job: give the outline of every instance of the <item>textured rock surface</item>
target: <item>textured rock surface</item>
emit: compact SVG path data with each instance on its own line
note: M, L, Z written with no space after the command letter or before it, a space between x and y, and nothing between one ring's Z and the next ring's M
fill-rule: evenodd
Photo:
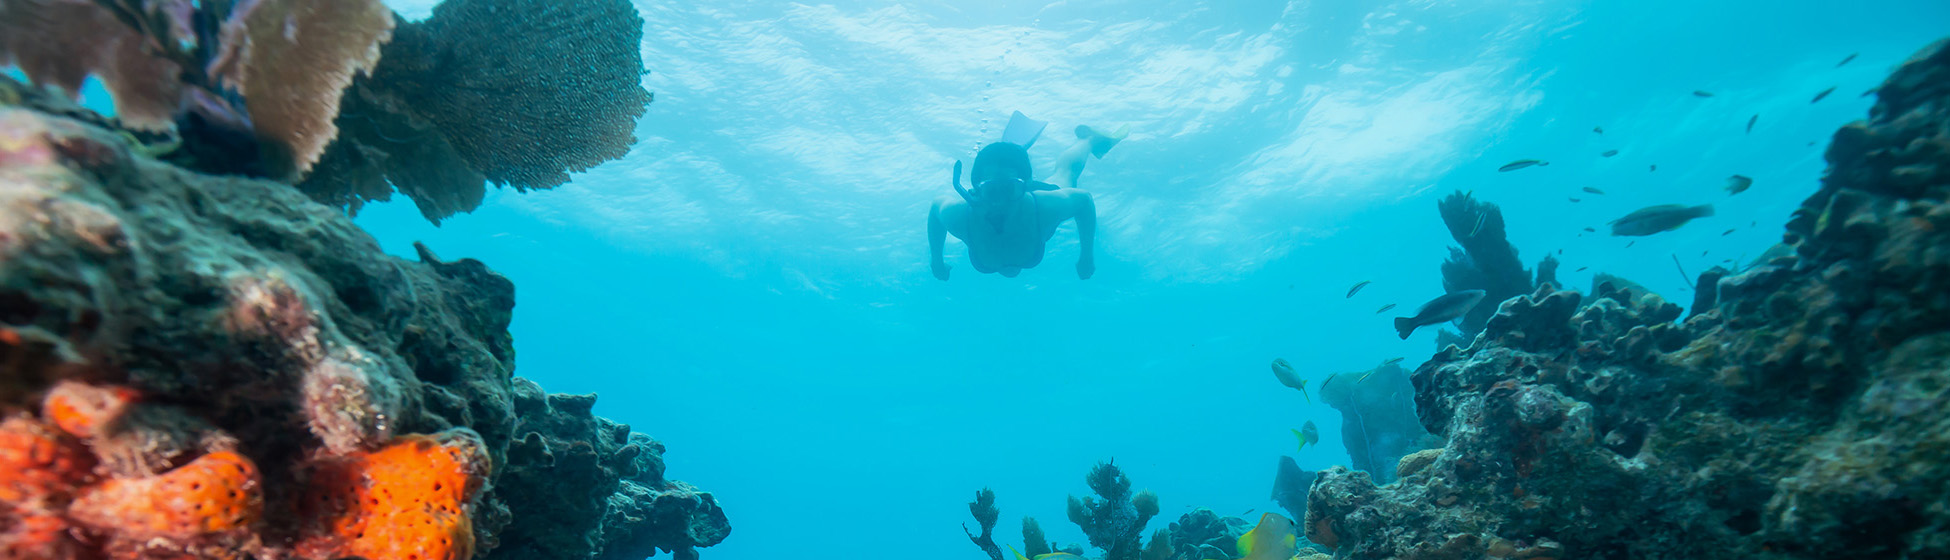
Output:
M681 552L718 542L729 528L711 495L663 478L660 444L588 412L592 397L542 396L538 387L512 377L514 353L507 327L514 303L512 284L475 260L441 261L422 246L418 263L390 257L337 210L313 203L288 185L194 174L134 153L122 137L86 123L19 107L18 102L72 112L10 81L1 84L0 159L0 377L0 406L13 417L43 410L43 397L56 382L71 379L131 393L133 404L117 404L100 392L68 393L42 413L84 432L60 437L91 449L113 477L151 477L179 469L213 453L236 451L262 472L265 506L254 545L269 554L292 540L279 533L300 524L293 504L311 460L373 450L409 434L430 434L464 426L478 432L491 465L490 484L470 506L476 547L484 557L539 558L642 557L656 547ZM31 532L39 511L0 513L0 533ZM536 548L535 526L582 546ZM536 476L548 468L584 468L575 476ZM97 431L89 419L100 413L117 420ZM574 504L533 499L552 494Z
M1426 428L1449 439L1447 447L1404 468L1400 484L1379 487L1364 473L1337 468L1322 473L1312 490L1303 527L1311 540L1334 549L1336 558L1937 558L1950 552L1950 313L1950 142L1950 55L1938 43L1902 66L1883 86L1871 120L1842 128L1829 149L1830 173L1786 227L1795 252L1719 282L1714 306L1678 324L1679 307L1640 290L1605 284L1589 297L1545 289L1503 304L1468 348L1448 348L1412 374L1419 414Z

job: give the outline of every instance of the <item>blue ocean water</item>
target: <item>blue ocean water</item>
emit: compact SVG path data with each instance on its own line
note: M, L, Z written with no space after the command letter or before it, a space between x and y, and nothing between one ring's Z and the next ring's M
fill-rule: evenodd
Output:
M974 490L995 488L1003 514L997 540L1018 543L1016 519L1031 514L1061 543L1085 540L1063 514L1064 495L1089 493L1082 477L1093 463L1111 459L1164 502L1155 529L1195 506L1231 515L1267 509L1276 457L1286 454L1311 470L1347 462L1336 412L1274 382L1266 364L1282 357L1312 381L1402 355L1411 369L1435 350L1429 329L1402 342L1375 308L1397 302L1405 312L1442 291L1437 269L1452 242L1434 210L1437 199L1459 189L1500 206L1525 263L1562 250L1559 281L1582 290L1597 271L1624 276L1683 303L1692 297L1672 258L1694 273L1727 259L1749 260L1780 239L1780 224L1818 182L1826 140L1838 125L1864 116L1873 99L1861 96L1911 52L1944 34L1945 2L1232 2L1060 0L1056 2L637 3L644 17L645 86L656 93L633 152L550 192L495 192L480 210L430 227L406 201L367 207L357 219L396 255L422 240L445 258L477 257L517 283L517 372L556 392L600 392L597 410L667 443L669 474L716 493L735 529L710 559L893 554L930 558L979 557L960 531ZM997 136L1012 109L1053 123L1031 154L1044 173L1075 125L1131 126L1131 137L1082 175L1101 213L1096 277L1077 280L1075 228L1059 230L1043 265L1012 279L974 273L959 242L949 242L950 282L929 275L924 221L930 200L949 194L948 168ZM1637 242L1583 232L1645 205L1715 203L1717 216ZM1310 420L1321 426L1322 445L1297 452L1290 430ZM1732 173L1755 178L1752 190L1730 198L1720 187ZM1498 173L1498 165L1531 157L1552 165ZM423 16L432 4L400 3L402 13ZM1342 294L1360 280L1375 282L1351 300Z

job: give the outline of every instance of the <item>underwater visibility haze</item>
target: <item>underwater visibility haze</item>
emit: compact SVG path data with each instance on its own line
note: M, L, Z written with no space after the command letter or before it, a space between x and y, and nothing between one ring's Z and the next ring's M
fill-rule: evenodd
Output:
M678 558L752 559L781 555L999 559L1072 550L1088 558L1437 558L1654 557L1727 541L1789 557L1924 558L1947 554L1943 493L1875 502L1888 533L1827 529L1779 511L1871 482L1821 478L1820 446L1783 441L1884 414L1944 431L1947 395L1925 383L1826 381L1818 371L1944 367L1945 344L1915 350L1876 321L1940 338L1947 320L1852 308L1846 340L1887 344L1822 363L1822 348L1767 353L1773 337L1730 332L1790 322L1763 291L1824 277L1837 293L1890 294L1942 278L1884 272L1897 289L1773 263L1802 242L1801 257L1940 267L1945 238L1930 226L1876 237L1923 247L1906 254L1826 231L1855 207L1895 223L1934 224L1950 171L1929 171L1889 204L1824 193L1824 175L1876 185L1894 157L1950 162L1950 151L1885 157L1834 144L1838 128L1868 118L1901 65L1950 33L1944 2L1327 2L1126 0L775 3L638 1L641 101L623 71L547 83L588 89L578 131L448 138L467 172L434 179L385 166L455 157L398 137L472 123L431 107L464 85L429 86L385 65L394 52L492 28L446 25L433 0L395 0L390 43L339 104L339 135L395 153L317 148L310 174L246 169L210 173L397 186L403 197L309 193L285 243L229 233L272 256L231 262L307 263L288 299L322 302L306 328L348 334L320 343L313 363L398 363L425 384L450 384L424 372L449 352L469 369L496 362L520 377L495 407L468 390L397 389L399 426L321 429L319 389L303 389L291 426L345 457L384 456L388 438L503 422L470 437L494 463L549 458L483 487L508 507L473 506L464 557L563 549L519 530L532 515L636 529L589 530L590 558L641 557L610 542L678 542ZM959 232L946 238L946 281L930 270L929 210L974 176L954 171L1002 135L1014 112L1049 124L1028 151L1036 180L1048 180L1081 126L1129 133L1086 163L1076 185L1094 200L1094 273L1080 279L1077 223L1058 226L1040 263L1011 276L979 273ZM1702 496L1696 542L1652 545L1668 529L1603 527L1605 513L1658 508L1567 501L1580 485L1649 502ZM253 452L248 409L205 414L272 477L353 466L270 467L310 442ZM78 376L197 403L190 388L251 381L214 374L177 385L143 373ZM1950 66L1939 53L1902 88L1909 109L1950 99ZM318 256L359 246L360 230L410 268ZM621 523L618 502L655 494L691 501ZM567 410L610 443L553 439L567 420L526 420ZM1833 418L1839 401L1906 390L1904 403ZM549 485L601 471L608 485L552 503ZM1660 434L1717 433L1748 423L1807 427L1791 436L1758 428L1689 444ZM512 184L436 200L412 181ZM990 547L969 504L986 487L1000 513ZM63 374L37 374L0 396L36 400ZM613 43L599 57L563 59L565 75L631 55ZM1942 451L1921 460L1910 480L1946 482ZM281 279L217 290L277 302ZM1738 473L1696 480L1660 469L1659 460ZM108 88L89 81L80 104L114 114ZM1100 463L1129 476L1128 495L1105 496L1103 474ZM1737 456L1746 445L1759 460L1687 459L1708 446ZM576 1L608 8L580 16L618 22L622 2ZM500 310L495 272L512 284L512 318ZM1056 544L1024 542L1026 515ZM1818 311L1826 300L1809 287L1791 300ZM614 482L655 470L643 494ZM344 287L355 268L378 297ZM589 148L565 154L546 147L565 138ZM209 229L245 233L260 219ZM54 284L16 271L7 281ZM1578 444L1618 458L1587 459Z

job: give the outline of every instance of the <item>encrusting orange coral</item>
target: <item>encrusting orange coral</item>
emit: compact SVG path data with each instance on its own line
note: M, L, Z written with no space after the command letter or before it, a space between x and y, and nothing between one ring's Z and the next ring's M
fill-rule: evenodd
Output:
M135 390L120 386L96 386L74 381L62 381L52 388L43 402L43 415L67 433L79 438L89 438L99 434L118 418L139 395Z
M152 477L112 479L84 490L69 508L69 517L84 525L104 531L114 531L133 539L169 538L186 540L248 528L263 512L258 470L250 460L234 452L220 451L205 455L166 473Z
M470 501L483 489L490 463L480 436L463 427L431 435L402 435L378 450L322 460L313 472L302 506L302 516L317 523L297 548L299 555L311 558L365 557L369 560L464 560L473 556L473 532L468 510Z
M11 510L43 511L63 505L78 486L90 479L95 462L85 449L50 426L23 415L0 420L0 504Z

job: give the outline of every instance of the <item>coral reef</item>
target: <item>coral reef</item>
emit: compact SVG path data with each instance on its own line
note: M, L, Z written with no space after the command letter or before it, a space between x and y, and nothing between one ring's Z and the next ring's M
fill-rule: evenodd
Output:
M711 495L664 477L661 444L590 413L593 396L550 395L513 375L513 285L475 260L441 261L422 245L417 263L389 256L342 214L280 183L200 174L146 157L125 135L75 115L62 101L0 82L0 203L0 462L0 551L24 557L202 558L269 557L310 558L641 558L662 549L684 559L724 538L730 527Z
M317 200L356 211L366 201L388 199L395 188L412 199L426 218L433 222L477 207L485 194L484 183L512 186L519 191L552 188L568 181L569 174L624 155L634 142L635 123L653 97L639 85L643 67L638 47L643 21L627 0L449 0L437 6L428 21L400 24L371 77L357 81L337 122L344 132L328 150L320 169L299 186Z
M976 493L976 499L968 504L972 516L976 519L982 533L978 535L968 530L967 525L963 525L964 532L972 542L994 560L1007 560L993 539L993 528L999 519L1000 511L995 504L996 497L992 489L984 488ZM1024 516L1022 523L1022 532L1024 536L1024 548L1020 550L1032 558L1040 555L1061 552L1080 555L1083 547L1074 544L1059 548L1053 541L1048 540L1039 523L1032 517Z
M1130 490L1131 480L1110 461L1093 467L1084 480L1097 496L1069 497L1066 509L1067 517L1082 529L1091 545L1105 551L1105 560L1135 560L1143 549L1139 541L1144 527L1159 510L1158 496L1147 490L1132 494Z
M1440 444L1440 440L1431 436L1421 425L1415 412L1414 391L1408 379L1408 372L1397 363L1384 363L1371 371L1334 374L1318 388L1322 401L1342 413L1342 439L1346 446L1352 468L1368 472L1380 483L1392 482L1394 465L1405 455Z
M1240 517L1222 516L1206 508L1195 508L1167 526L1166 532L1170 542L1175 545L1171 560L1229 559L1240 556L1237 546L1238 539L1253 528L1253 523Z
M1449 293L1480 288L1486 292L1483 301L1462 318L1459 324L1463 343L1476 335L1495 311L1497 303L1528 293L1533 289L1532 273L1524 268L1513 245L1508 242L1503 215L1497 205L1475 199L1472 194L1456 191L1438 202L1438 208L1441 218L1459 247L1450 247L1450 255L1441 267L1444 291ZM1546 264L1541 264L1538 273L1540 281L1554 276L1556 261L1546 256ZM1439 337L1438 348L1449 345L1449 339Z
M1831 170L1786 226L1793 251L1718 281L1714 304L1679 324L1680 308L1640 289L1603 281L1591 297L1547 288L1502 304L1468 348L1447 348L1412 374L1418 411L1428 430L1448 437L1448 446L1401 461L1399 483L1378 487L1368 474L1336 467L1320 474L1308 501L1305 534L1342 558L1932 558L1950 556L1950 412L1950 265L1950 142L1950 51L1939 41L1901 66L1882 86L1870 119L1843 127L1826 152Z

